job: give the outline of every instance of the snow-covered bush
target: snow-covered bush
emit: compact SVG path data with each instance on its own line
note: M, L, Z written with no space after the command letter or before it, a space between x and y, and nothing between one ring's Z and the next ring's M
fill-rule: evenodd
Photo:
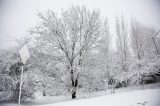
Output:
M4 51L0 53L0 71L0 89L2 94L0 98L0 101L3 102L4 100L8 102L16 102L18 101L19 87L20 75L22 62L21 64L20 59L18 52L18 49L16 48L11 48L13 49L4 50ZM22 101L25 101L25 98L32 98L32 92L34 92L32 87L29 85L25 83L22 87ZM24 75L27 71L27 67L24 67Z
M151 83L156 82L156 79L157 75L155 74L159 73L160 65L160 59L157 55L157 58L154 59L137 61L131 64L129 68L129 72L125 74L127 75L125 76L129 77L127 78L130 82L130 85L135 85L140 84Z
M0 75L0 94L1 92L0 97L0 102L5 102L10 100L12 95L13 95L14 83L13 79L11 79L11 77L4 75Z

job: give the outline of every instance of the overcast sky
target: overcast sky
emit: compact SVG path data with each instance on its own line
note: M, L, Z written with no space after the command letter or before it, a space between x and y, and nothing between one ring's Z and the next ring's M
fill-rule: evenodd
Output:
M133 17L137 18L139 21L150 26L152 26L160 29L160 0L0 0L0 49L3 48L9 47L12 45L14 45L13 41L9 40L8 36L11 36L17 38L24 37L22 36L27 35L26 30L35 25L38 21L36 16L37 10L44 12L45 10L50 9L57 13L59 16L63 8L63 10L65 10L73 5L76 5L85 6L89 9L99 9L103 18L107 17L109 18L109 22L111 26L111 32L114 27L114 25L115 17L123 15L126 21L130 22L129 21L130 18Z

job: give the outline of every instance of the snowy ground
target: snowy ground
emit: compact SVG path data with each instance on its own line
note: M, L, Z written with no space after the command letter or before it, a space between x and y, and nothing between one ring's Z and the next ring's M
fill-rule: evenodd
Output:
M52 104L38 105L26 105L29 106L160 106L160 89L148 89L146 90L137 90L129 92L122 93L112 94L105 96L97 97L88 99L74 100L63 102L56 103ZM17 105L12 105L14 104L10 105L0 105L1 106L18 106Z

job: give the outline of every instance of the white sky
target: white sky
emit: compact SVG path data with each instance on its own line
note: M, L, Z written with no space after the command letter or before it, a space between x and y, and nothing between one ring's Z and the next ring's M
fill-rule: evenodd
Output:
M25 35L27 35L26 30L33 26L37 23L37 15L36 17L37 10L44 12L45 10L50 9L54 11L59 15L60 15L62 9L65 10L73 5L76 5L85 6L89 9L99 9L103 18L108 17L111 28L112 33L113 32L115 17L123 15L125 19L125 21L129 22L130 17L135 17L140 21L143 23L156 27L160 29L160 4L159 0L1 0L0 3L0 49L8 47L14 45L14 42L9 40L7 36L10 36L18 38L22 37Z

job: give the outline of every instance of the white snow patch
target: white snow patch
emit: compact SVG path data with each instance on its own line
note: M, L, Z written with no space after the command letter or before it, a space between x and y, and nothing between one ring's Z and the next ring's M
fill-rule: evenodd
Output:
M65 102L49 104L41 105L22 105L25 106L160 106L160 89L149 89L147 90L139 90L128 92L122 93L112 94L105 96L97 97L88 99L74 100L69 101ZM2 105L5 106L18 106L14 104L12 105ZM59 98L60 100L62 99L60 98Z
M160 89L150 89L146 90L138 90L129 92L114 94L109 95L105 96L98 97L94 98L78 100L73 100L65 102L57 103L53 104L39 105L35 105L38 106L160 106Z

